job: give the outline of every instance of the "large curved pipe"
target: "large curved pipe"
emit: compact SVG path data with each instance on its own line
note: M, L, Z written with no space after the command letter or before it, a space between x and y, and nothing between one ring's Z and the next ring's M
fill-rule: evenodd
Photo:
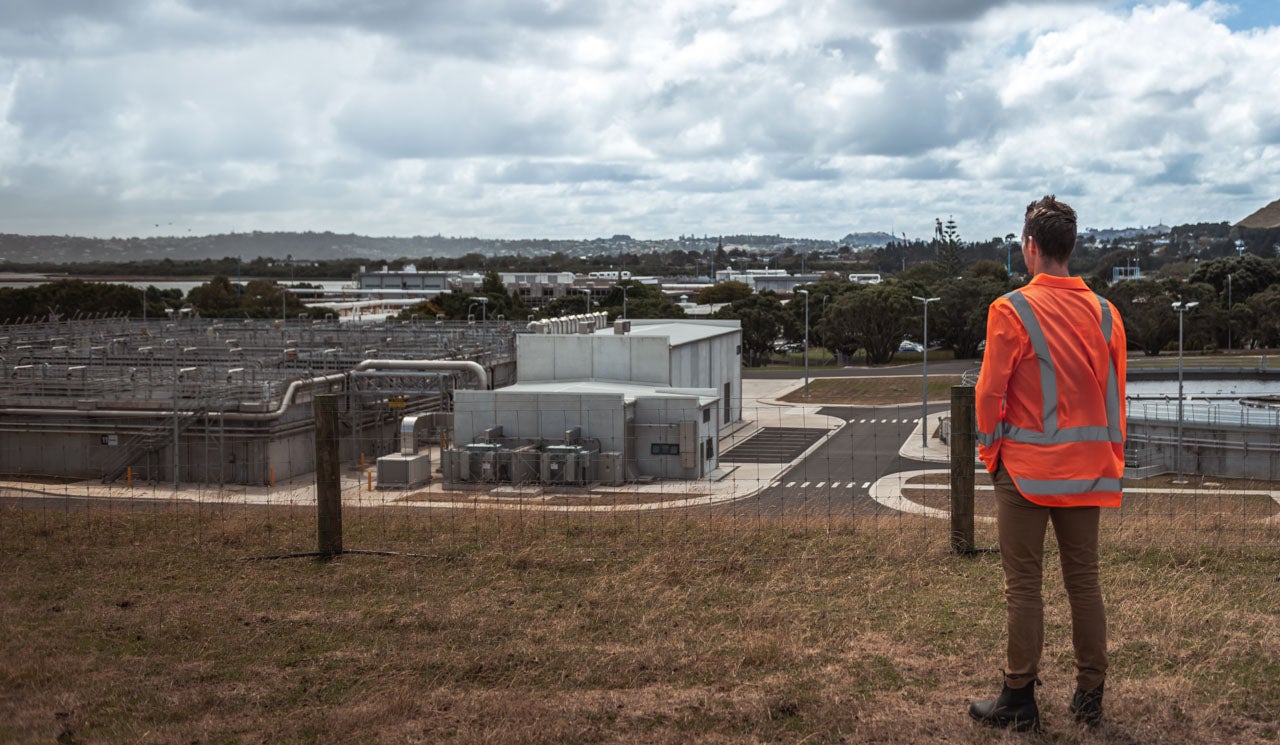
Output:
M368 359L357 364L354 370L359 371L372 369L387 370L449 370L470 373L475 380L478 388L483 390L488 388L488 375L484 367L478 363L470 360L386 360Z

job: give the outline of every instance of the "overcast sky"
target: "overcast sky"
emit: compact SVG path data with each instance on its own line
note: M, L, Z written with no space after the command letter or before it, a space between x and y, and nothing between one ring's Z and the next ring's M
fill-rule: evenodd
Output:
M953 215L965 240L1017 232L1026 202L1051 192L1078 208L1082 228L1238 220L1280 196L1280 3L950 0L0 0L0 233L154 236L261 230L326 230L378 235L586 238L625 233L644 238L752 232L836 240L850 231L889 231L927 238L936 219Z

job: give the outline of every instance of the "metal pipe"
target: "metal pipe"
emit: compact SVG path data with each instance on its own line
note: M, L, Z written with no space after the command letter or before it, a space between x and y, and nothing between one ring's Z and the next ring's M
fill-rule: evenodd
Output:
M392 370L449 370L470 373L474 378L478 388L483 390L488 388L488 375L484 367L478 363L470 360L364 360L355 366L354 371L360 371L373 369Z

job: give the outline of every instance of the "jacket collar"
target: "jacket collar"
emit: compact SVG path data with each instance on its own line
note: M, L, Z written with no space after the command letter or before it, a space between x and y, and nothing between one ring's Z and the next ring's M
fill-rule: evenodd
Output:
M1082 290L1089 290L1083 279L1077 276L1061 277L1049 275L1041 273L1034 276L1028 285L1041 286L1059 289Z

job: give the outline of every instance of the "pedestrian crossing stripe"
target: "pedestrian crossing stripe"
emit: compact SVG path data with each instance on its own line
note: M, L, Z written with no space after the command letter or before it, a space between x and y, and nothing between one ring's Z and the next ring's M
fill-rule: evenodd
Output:
M788 488L794 487L796 483L795 481L790 481L785 484L785 487Z
M808 488L810 484L810 482L808 481L804 481L800 486L800 488Z
M825 485L825 481L821 482L818 482L815 486L815 488L821 488Z

